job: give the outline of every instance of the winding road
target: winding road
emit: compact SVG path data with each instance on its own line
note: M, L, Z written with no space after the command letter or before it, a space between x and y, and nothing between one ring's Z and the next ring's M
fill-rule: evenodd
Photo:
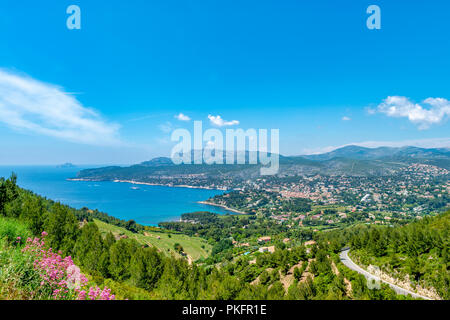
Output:
M386 281L368 272L360 267L352 261L348 255L350 249L346 249L340 252L340 259L343 264L349 268L365 276L369 281L373 280L386 283L398 294L406 295L410 295L415 298L420 298L428 300L432 300L431 298L423 296L408 290Z

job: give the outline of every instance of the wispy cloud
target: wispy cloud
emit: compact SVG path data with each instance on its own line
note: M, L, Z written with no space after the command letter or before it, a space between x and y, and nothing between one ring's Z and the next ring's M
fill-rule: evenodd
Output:
M166 122L162 124L161 124L158 126L161 131L165 133L169 133L174 130L172 123L170 122Z
M238 120L226 121L223 119L222 119L220 115L215 116L209 115L208 114L208 118L212 124L219 127L228 126L238 125L240 123Z
M381 146L390 147L397 147L412 146L426 148L450 148L450 138L433 138L431 139L418 139L414 140L392 141L373 141L355 142L342 145L338 146L330 146L318 148L310 149L303 149L301 154L320 154L329 152L346 146L355 145L363 147L372 148L383 147Z
M191 119L190 117L182 113L177 114L179 115L175 115L175 118L181 121L190 121Z
M0 121L14 129L58 138L73 142L94 145L117 145L122 144L118 135L119 125L105 122L97 112L89 108L84 107L77 99L58 86L41 82L30 77L16 74L0 69Z
M399 96L389 96L380 104L375 109L369 109L369 113L373 114L377 112L385 114L390 117L403 117L408 118L408 120L417 125L420 130L428 129L432 125L441 123L447 120L450 115L450 101L443 98L427 98L420 104L411 102L408 98Z
M124 121L126 122L134 122L157 118L166 117L171 115L171 113L153 113L149 114L137 115L126 120Z
M342 121L350 121L351 119L351 118L347 116L343 116L345 117L342 117Z

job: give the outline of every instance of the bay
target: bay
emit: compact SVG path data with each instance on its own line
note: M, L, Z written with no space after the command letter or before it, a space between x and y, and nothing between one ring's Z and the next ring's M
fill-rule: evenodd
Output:
M85 207L92 209L97 209L110 215L125 220L133 219L137 222L146 225L156 225L160 222L177 220L184 213L198 211L208 211L220 214L233 213L219 207L209 206L198 202L223 193L225 191L161 186L135 185L128 183L108 182L67 181L67 179L75 177L77 172L86 168L91 168L95 166L78 166L74 168L60 168L53 166L0 166L0 177L9 177L12 171L18 175L18 185L48 198L79 209Z

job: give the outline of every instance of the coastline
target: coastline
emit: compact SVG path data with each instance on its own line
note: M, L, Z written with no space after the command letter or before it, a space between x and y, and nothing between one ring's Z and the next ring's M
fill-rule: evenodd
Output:
M133 185L161 186L175 188L196 189L213 190L217 191L226 192L227 190L208 187L199 186L181 185L171 185L155 183L143 182L131 180L118 180L120 179L112 180L101 180L81 178L67 178L64 180L69 181L94 182L106 182L123 183L127 183ZM246 215L247 213L221 205L213 203L206 201L195 201L195 203L212 206L219 207L229 212L227 214L239 214ZM179 216L174 217L169 220L165 219L157 222L180 221L181 217L181 213ZM202 209L198 208L196 211L201 211ZM136 186L131 188L137 188ZM193 213L194 211L188 211ZM158 224L153 224L156 226Z
M234 212L240 214L246 215L249 214L238 210L227 207L227 206L214 203L206 201L198 201L197 203L213 206L220 207L228 211Z
M182 185L171 185L154 183L142 182L131 180L97 180L81 178L67 178L66 181L72 181L95 182L106 182L106 181L118 183L127 183L135 185L161 186L168 187L178 188L201 189L209 190L228 191L224 189L219 189L207 187L198 186ZM248 213L240 211L236 209L230 208L226 206L210 202L206 201L199 201L196 203L212 206L219 207L231 212L244 215L247 215ZM182 218L176 218L177 220Z
M228 189L220 189L208 187L199 186L181 185L171 185L167 184L155 183L142 182L131 180L95 180L80 178L68 178L67 181L74 181L95 182L106 182L106 181L118 183L128 183L138 185L160 186L179 188L201 189L209 190L228 191Z

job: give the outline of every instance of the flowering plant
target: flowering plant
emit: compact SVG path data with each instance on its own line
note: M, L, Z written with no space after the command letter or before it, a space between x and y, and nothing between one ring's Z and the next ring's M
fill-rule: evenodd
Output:
M87 278L74 263L70 256L62 258L62 252L53 252L52 248L47 248L45 242L46 232L44 231L41 238L27 239L23 252L27 252L34 257L34 261L33 266L38 272L42 280L41 287L46 287L51 289L53 299L58 300L114 300L115 298L110 289L106 287L103 289L97 286L89 286Z

